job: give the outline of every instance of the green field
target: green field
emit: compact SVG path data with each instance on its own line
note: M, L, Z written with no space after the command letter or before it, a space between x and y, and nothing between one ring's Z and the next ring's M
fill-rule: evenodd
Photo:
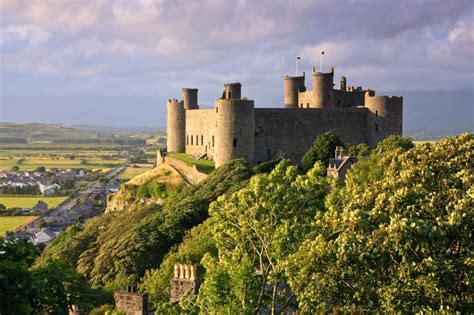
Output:
M146 168L130 167L126 167L117 177L117 178L124 179L126 180L131 179L146 172L151 170L153 168Z
M15 228L23 224L33 220L37 218L36 216L3 216L5 217L0 216L0 235L2 235L7 231L11 231Z
M189 165L196 165L198 169L202 170L206 172L212 171L215 167L215 163L213 161L205 160L198 160L194 159L185 153L169 153L168 155L173 158L184 161L185 162Z
M6 208L30 208L37 204L38 201L41 200L47 203L49 209L53 208L69 197L48 197L40 196L24 195L26 196L20 195L0 195L0 204L4 204Z
M125 158L108 159L100 158L78 158L72 159L41 156L29 157L14 156L6 157L2 156L0 159L0 170L9 170L14 166L18 166L20 170L30 171L34 170L40 166L44 166L47 169L55 168L66 169L76 168L93 169L107 169L112 168L117 165L127 162Z

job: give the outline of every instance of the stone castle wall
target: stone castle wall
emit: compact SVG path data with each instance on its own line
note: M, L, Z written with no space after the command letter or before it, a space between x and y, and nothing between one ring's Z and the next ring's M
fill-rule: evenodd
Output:
M257 108L255 111L255 162L261 162L277 158L283 156L290 158L296 161L300 161L305 152L310 148L316 138L326 132L331 131L338 135L346 145L352 145L367 142L367 118L368 112L366 108L324 109L271 109Z
M200 156L205 153L207 153L208 158L212 159L214 155L215 141L215 129L216 125L215 118L215 109L202 109L198 110L186 110L186 139L185 152L193 156Z
M299 161L305 152L310 148L316 137L328 131L335 132L347 146L363 143L374 146L389 135L402 135L403 97L375 96L375 91L347 86L346 77L341 77L340 90L334 89L334 67L327 72L316 72L313 67L312 80L312 89L307 90L305 86L305 76L284 77L284 108L255 108L253 100L241 99L241 83L225 84L221 99L217 100L213 109L198 109L197 100L197 89L183 89L183 101L172 100L168 102L168 152L184 152L198 158L206 158L214 160L217 167L235 158L246 158L250 163L261 162L284 156Z

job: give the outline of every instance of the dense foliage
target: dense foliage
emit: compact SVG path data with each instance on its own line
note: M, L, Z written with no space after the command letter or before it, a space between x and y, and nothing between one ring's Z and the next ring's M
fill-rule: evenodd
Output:
M306 167L310 170L303 172L286 160L264 164L251 169L244 160L235 160L216 170L202 183L165 198L163 205L151 205L130 211L111 212L89 220L84 226L74 226L67 229L43 253L37 268L43 268L53 259L59 258L88 278L91 284L111 290L139 282L142 290L147 291L158 313L277 313L283 310L299 309L306 313L329 312L336 308L345 311L408 313L452 310L468 313L474 311L474 300L471 287L474 280L473 241L474 190L473 165L474 138L470 135L448 138L438 143L415 146L409 139L398 136L388 137L370 153L366 145L353 146L352 153L361 157L348 173L343 186L324 175L327 160L341 142L329 133L317 139L306 157ZM169 303L169 282L176 262L199 264L198 275L203 280L198 296L188 295L178 304ZM146 183L134 193L148 196L159 190Z
M84 310L89 310L96 305L107 302L106 296L100 290L93 290L89 288L85 279L78 274L75 270L58 260L47 261L42 267L33 268L32 264L39 253L35 247L26 241L6 241L0 238L0 314L12 314L48 313L59 314L67 314L70 306L77 305Z
M324 206L323 199L330 189L329 179L320 175L325 168L323 164L317 163L307 174L299 175L297 167L284 160L269 174L255 175L245 188L233 194L220 197L211 207L212 236L217 244L218 256L206 255L203 261L206 271L206 277L199 293L198 303L205 313L258 313L271 307L272 313L281 311L294 301L294 296L282 286L286 281L284 266L287 257L297 249L299 244L311 230L311 224L317 212L322 211Z
M474 299L472 293L473 275L473 219L474 215L473 160L474 138L468 134L432 144L425 144L413 148L405 139L392 137L381 143L374 154L368 160L357 163L347 176L345 187L332 193L327 200L327 212L315 221L313 234L289 260L287 267L291 287L298 297L302 309L308 312L329 311L334 307L347 310L377 311L411 313L424 311L455 310L468 313L473 311Z
M310 170L317 161L321 162L326 165L330 157L334 157L334 153L337 146L344 146L344 145L338 136L331 132L327 132L322 135L316 138L312 146L305 154L302 159L301 164L305 171Z
M73 226L68 228L49 246L45 250L39 263L52 258L60 258L66 261L89 279L91 284L95 286L104 286L110 290L114 290L137 281L148 270L159 266L163 258L173 246L180 243L187 230L203 222L208 216L208 205L222 194L239 190L252 173L250 168L244 160L235 160L212 173L205 181L198 185L190 188L167 200L163 206L158 205L143 207L134 211L108 213L88 220L84 226Z

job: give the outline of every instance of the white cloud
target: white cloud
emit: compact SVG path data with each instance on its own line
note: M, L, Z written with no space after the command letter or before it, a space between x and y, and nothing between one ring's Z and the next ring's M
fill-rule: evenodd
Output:
M23 25L9 25L1 29L0 30L0 45L4 45L11 41L19 40L28 42L28 44L33 45L37 45L41 44L45 42L50 38L50 34L44 30L40 28L30 24L25 24Z

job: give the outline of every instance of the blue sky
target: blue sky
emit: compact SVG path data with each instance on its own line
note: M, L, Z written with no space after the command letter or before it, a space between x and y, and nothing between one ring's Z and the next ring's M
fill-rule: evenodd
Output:
M373 88L378 94L409 95L405 100L405 119L410 122L432 108L435 116L453 115L468 124L472 122L474 102L474 2L466 0L398 1L311 1L303 0L281 1L251 1L197 0L193 1L85 0L1 0L0 5L0 91L1 95L0 121L78 124L99 124L117 126L163 126L165 119L165 102L167 98L179 98L182 86L199 88L199 103L210 106L220 95L224 83L238 81L243 84L243 95L255 100L258 107L282 107L283 75L294 73L295 54L302 55L300 70L310 72L312 66L319 66L319 51L325 50L324 65L336 67L336 81L342 74L348 78L348 84Z

